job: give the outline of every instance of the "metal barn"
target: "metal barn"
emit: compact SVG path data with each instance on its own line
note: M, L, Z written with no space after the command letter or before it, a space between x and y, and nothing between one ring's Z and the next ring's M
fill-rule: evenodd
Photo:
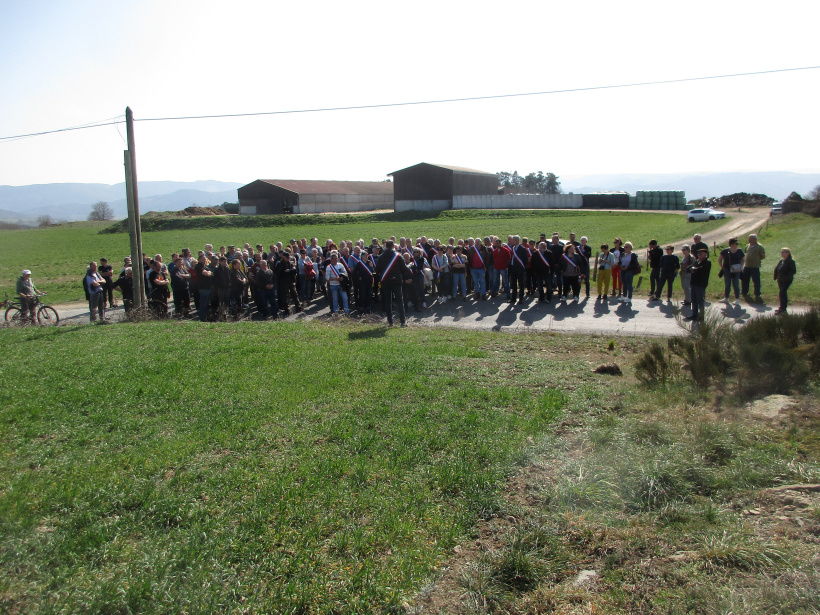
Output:
M393 208L393 182L298 180L264 180L260 179L237 189L241 215L259 215L313 213L343 213Z
M477 195L494 195L498 193L498 182L496 174L462 167L424 163L420 163L413 166L390 173L393 178L395 205L395 211L417 210L432 211L453 208L453 197Z

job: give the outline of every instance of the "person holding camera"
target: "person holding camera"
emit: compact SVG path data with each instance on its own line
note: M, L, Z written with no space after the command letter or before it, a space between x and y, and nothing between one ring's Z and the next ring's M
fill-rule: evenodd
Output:
M598 258L597 287L598 296L596 301L599 301L606 298L609 292L610 282L612 279L613 268L617 267L617 261L615 256L610 252L608 244L605 243L600 246L601 252Z
M692 299L692 315L684 319L688 321L697 321L702 314L705 307L706 287L707 289L711 268L711 262L708 258L709 254L707 249L700 249L697 254L698 259L689 269L691 275L690 284L690 288Z
M349 280L347 271L339 262L338 252L332 251L330 257L330 261L325 272L325 277L328 282L332 302L331 307L331 313L334 315L338 314L340 304L342 305L345 314L349 315L349 310L347 289Z

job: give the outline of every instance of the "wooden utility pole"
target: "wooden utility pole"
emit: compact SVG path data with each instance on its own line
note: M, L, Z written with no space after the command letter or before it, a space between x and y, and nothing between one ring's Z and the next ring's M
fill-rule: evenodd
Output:
M131 251L134 308L143 311L147 308L145 289L145 280L143 268L141 232L136 167L133 122L133 115L131 109L126 107L126 121L128 150L124 152L127 200L128 208L128 223Z

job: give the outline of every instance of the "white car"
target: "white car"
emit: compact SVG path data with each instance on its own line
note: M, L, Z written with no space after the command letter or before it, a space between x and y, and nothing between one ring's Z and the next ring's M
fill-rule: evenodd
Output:
M688 211L687 218L689 222L703 221L719 219L725 218L725 212L707 208L695 209Z
M773 215L771 216L782 214L782 204L780 203L775 203L771 206L770 215Z

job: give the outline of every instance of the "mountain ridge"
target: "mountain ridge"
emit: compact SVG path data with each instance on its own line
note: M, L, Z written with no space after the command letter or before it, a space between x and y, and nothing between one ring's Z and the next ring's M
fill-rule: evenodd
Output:
M739 192L762 193L781 201L793 191L803 194L820 184L820 173L775 172L670 173L662 174L607 174L558 176L564 192L591 193L603 191L624 191L633 193L637 190L684 190L688 199L717 196ZM33 223L39 216L50 216L55 220L73 221L86 219L94 202L107 201L118 219L126 217L127 207L124 183L113 184L87 183L55 183L24 186L0 186L0 220L8 222ZM204 206L220 205L224 202L238 202L236 189L246 184L213 180L200 180L191 182L159 181L139 181L140 209L142 213L149 211L177 211L193 205Z

